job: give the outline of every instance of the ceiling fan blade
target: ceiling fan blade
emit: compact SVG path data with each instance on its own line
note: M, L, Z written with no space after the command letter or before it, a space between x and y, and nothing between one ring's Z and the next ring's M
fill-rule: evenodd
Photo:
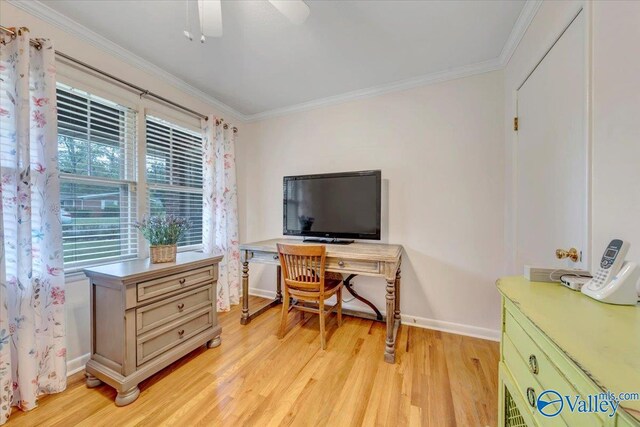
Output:
M198 5L200 20L200 26L202 35L209 37L221 37L223 32L221 8L221 0L198 0Z
M293 23L297 25L303 24L310 14L310 10L303 0L269 0L272 5L281 13L286 17Z

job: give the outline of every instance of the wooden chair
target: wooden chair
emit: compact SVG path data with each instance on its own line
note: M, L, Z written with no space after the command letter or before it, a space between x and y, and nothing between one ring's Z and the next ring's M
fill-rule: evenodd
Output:
M326 249L324 245L293 245L277 244L284 281L284 291L281 321L278 337L283 338L286 331L288 313L291 308L306 312L314 313L319 315L321 346L322 350L326 348L326 316L336 309L338 326L342 325L342 292L343 282L341 274L331 274L325 275L325 267ZM325 300L335 294L337 298L337 304L325 311ZM305 301L319 304L317 309L302 305ZM290 297L296 298L300 303L290 305Z

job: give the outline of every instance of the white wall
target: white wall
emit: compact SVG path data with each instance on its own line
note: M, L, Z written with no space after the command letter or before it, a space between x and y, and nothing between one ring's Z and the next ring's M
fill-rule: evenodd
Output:
M213 106L198 98L189 95L165 81L98 49L79 38L68 33L11 5L4 1L0 0L0 24L7 27L29 27L32 37L45 37L53 40L55 48L102 70L117 76L199 112L221 116L229 122L238 123L238 119L227 114L222 114ZM67 282L66 296L67 322L67 344L68 364L71 371L82 368L90 350L89 319L89 286L87 280L76 280ZM156 105L155 110L171 118L179 119L182 115L168 108ZM59 64L59 71L67 74L72 70ZM242 141L242 126L238 126L240 129L238 141ZM138 98L134 95L128 98Z
M282 236L282 178L286 175L372 169L381 169L386 192L382 231L385 241L402 244L405 249L402 268L402 313L425 325L496 338L500 319L499 299L494 283L503 274L504 174L503 91L502 72L498 71L272 119L246 125L244 142L237 145L241 223L241 242ZM357 277L354 282L358 291L384 309L384 280ZM251 264L251 287L274 291L275 268Z
M591 129L591 221L590 230L592 259L597 262L608 242L616 236L628 240L632 243L628 258L640 262L640 120L640 83L640 57L634 54L640 41L640 2L634 1L569 1L563 2L545 1L542 5L504 71L505 89L505 105L506 209L505 245L508 255L513 254L515 217L513 208L514 196L514 133L512 129L512 120L515 114L515 93L516 89L581 7L585 7L591 62L590 98L592 103ZM506 268L509 273L523 274L513 268L516 261L509 255Z
M593 157L592 169L593 179L592 206L593 226L592 230L594 259L599 256L612 238L621 237L632 242L628 258L640 263L640 57L637 53L640 42L640 1L621 2L594 2L593 9Z

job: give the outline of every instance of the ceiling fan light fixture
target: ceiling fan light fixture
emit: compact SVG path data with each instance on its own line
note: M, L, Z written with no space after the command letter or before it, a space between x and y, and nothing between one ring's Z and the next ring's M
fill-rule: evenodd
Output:
M310 10L303 0L269 0L270 3L281 13L286 17L293 23L297 25L300 25L305 22L308 17L310 13Z
M198 0L198 6L199 12L201 33L202 35L200 42L204 43L205 36L210 37L221 37L223 32L221 6L221 0Z

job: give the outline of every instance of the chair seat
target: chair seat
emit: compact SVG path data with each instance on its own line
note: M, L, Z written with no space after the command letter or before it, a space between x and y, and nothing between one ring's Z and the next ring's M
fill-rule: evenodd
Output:
M326 279L325 277L325 293L333 293L336 288L342 283L342 278L338 279Z
M343 282L343 277L340 273L330 272L325 272L325 293L329 294L333 294L341 283ZM308 290L300 287L292 286L294 285L289 285L290 289L303 291L308 292ZM301 280L300 276L297 280Z
M335 272L325 272L325 281L328 280L334 280L343 281L343 277L341 273Z

